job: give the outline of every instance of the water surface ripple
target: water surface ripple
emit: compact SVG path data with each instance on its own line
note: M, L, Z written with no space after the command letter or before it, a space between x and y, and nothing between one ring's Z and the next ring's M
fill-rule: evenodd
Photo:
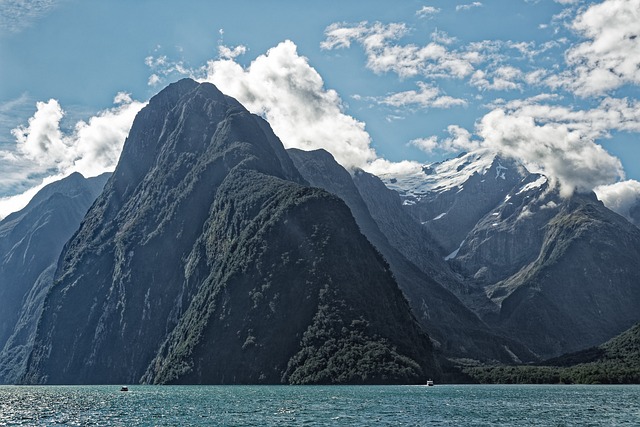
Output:
M523 386L439 385L434 387L412 386L131 386L128 392L119 392L120 386L0 386L0 426L233 426L280 426L284 425L327 426L339 425L418 426L424 425L451 426L640 426L640 386Z

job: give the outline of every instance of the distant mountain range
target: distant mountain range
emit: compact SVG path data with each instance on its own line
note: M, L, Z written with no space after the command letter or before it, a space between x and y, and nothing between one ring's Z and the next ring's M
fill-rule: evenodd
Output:
M65 384L99 383L322 384L419 383L429 378L446 381L466 378L453 365L468 367L530 364L600 345L640 322L640 229L599 202L594 194L579 194L564 199L546 176L532 173L516 161L487 150L475 151L407 173L376 176L361 170L345 170L327 151L286 150L268 123L210 84L185 79L164 88L136 117L114 174L86 179L76 173L43 189L26 208L0 221L0 383ZM632 221L640 209L630 209Z

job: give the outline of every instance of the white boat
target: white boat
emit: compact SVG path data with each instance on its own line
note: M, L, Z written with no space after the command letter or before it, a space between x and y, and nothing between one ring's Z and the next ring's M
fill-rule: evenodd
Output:
M428 380L426 384L428 386L434 386L434 382L432 380Z

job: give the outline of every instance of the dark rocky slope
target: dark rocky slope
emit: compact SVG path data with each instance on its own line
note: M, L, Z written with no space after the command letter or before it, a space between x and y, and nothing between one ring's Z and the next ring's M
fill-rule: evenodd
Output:
M551 188L545 177L538 174L530 174L511 190L502 202L480 220L468 235L452 263L455 269L462 273L477 292L489 296L490 304L474 306L485 321L526 344L542 357L550 357L600 344L628 328L640 319L640 272L634 267L640 263L640 234L637 228L607 208L591 194L575 194L570 198L561 198L556 188Z
M109 175L105 174L95 178L86 179L77 172L65 178L48 185L38 192L25 208L6 217L0 224L0 383L12 383L16 381L24 369L42 307L44 297L49 288L58 258L64 245L78 228L82 219L91 205L100 193Z
M622 217L603 206L593 195L576 195L559 205L557 213L543 229L543 240L537 257L515 274L489 288L491 299L501 304L497 324L507 332L533 347L541 355L549 357L597 345L622 332L640 320L640 257L640 230Z
M640 199L638 199L638 200L630 209L629 215L630 215L631 222L638 227L640 227Z
M237 101L222 94L213 85L186 80L173 84L155 96L136 118L114 174L63 253L40 323L24 381L30 383L125 383L141 381L151 383L416 383L438 373L429 338L415 321L384 260L359 231L347 207L337 197L307 186L266 122L246 111Z

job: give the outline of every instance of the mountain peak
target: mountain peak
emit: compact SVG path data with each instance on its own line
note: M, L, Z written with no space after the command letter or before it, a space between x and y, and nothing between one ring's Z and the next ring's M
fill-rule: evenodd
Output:
M380 177L388 187L398 192L405 200L406 204L414 204L430 193L442 193L463 188L466 182L475 176L486 176L487 178L506 179L508 173L516 177L524 177L523 167L512 160L504 158L494 151L489 149L480 149L470 152L465 152L453 158L438 162L423 165L420 169L412 170L405 173L393 174L381 174Z
M105 383L142 381L156 383L239 383L416 382L437 371L429 337L420 329L384 260L361 233L345 203L336 197L306 184L269 124L211 85L187 79L178 82L158 93L136 117L114 175L61 256L53 287L48 295L24 382Z
M182 96L198 87L199 83L194 80L190 78L185 78L170 84L150 99L150 103L163 101L168 102L172 102L174 103Z

